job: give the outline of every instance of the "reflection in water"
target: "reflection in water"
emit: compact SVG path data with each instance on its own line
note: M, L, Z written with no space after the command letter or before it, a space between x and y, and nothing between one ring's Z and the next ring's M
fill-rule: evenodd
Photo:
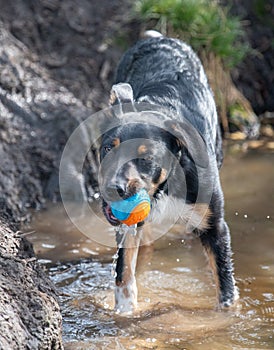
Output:
M224 349L274 349L274 205L274 154L246 155L231 158L227 156L222 172L223 187L225 191L227 220L231 228L237 281L241 294L239 305L234 309L223 312L215 311L215 289L198 240L191 241L180 235L181 229L180 225L175 225L170 232L156 242L153 257L138 270L139 308L133 316L122 317L112 312L114 280L111 275L112 259L115 249L102 246L81 235L70 223L60 206L53 206L46 211L37 214L33 223L34 232L31 237L39 257L48 267L49 275L60 290L60 300L63 312L63 330L66 349ZM100 223L92 228L100 233Z

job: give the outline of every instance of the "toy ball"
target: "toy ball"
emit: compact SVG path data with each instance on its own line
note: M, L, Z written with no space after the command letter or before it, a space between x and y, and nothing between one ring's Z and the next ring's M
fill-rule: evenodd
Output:
M144 220L148 215L150 211L150 198L146 190L142 189L142 190L127 199L113 202L111 202L110 206L113 214L118 220L125 224L129 226L136 224Z

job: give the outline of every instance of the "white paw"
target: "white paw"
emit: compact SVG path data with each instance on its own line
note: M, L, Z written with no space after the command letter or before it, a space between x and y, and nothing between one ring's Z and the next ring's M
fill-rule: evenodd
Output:
M134 311L137 306L137 290L136 281L134 280L135 281L131 281L126 285L124 284L120 286L116 286L115 291L115 311L120 314L130 314Z

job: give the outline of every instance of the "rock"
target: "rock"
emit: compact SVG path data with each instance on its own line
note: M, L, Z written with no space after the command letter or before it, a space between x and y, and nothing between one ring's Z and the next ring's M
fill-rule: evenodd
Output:
M274 130L272 126L268 124L264 125L262 125L260 129L260 134L263 136L270 138L274 137Z
M248 144L247 143L249 149L257 149L263 147L265 143L263 140L251 140L253 141L249 141Z
M234 132L229 135L229 139L236 141L240 141L245 140L247 136L246 135L245 133L239 131L235 131L237 132Z
M263 125L266 124L270 124L274 126L274 112L271 112L267 111L261 115L260 118L261 122Z
M267 142L266 147L268 150L272 150L273 152L274 148L274 142Z
M234 133L239 131L244 134L250 138L256 138L259 134L259 122L257 117L250 106L248 108L246 105L246 101L243 101L243 96L228 106L229 124L229 128L230 132Z

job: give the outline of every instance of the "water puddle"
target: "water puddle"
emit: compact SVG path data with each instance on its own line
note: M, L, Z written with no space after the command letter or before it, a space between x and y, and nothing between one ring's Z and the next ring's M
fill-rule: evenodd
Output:
M234 156L227 155L222 172L222 179L226 201L226 215L231 231L237 282L240 289L241 298L238 307L228 311L222 312L215 310L215 289L200 244L198 240L190 240L181 235L181 225L175 225L168 234L156 241L154 253L150 259L143 257L143 263L138 271L139 307L133 316L122 317L112 312L114 282L111 274L112 268L112 259L115 249L98 244L80 233L70 222L61 205L52 205L48 210L37 213L32 224L32 232L28 237L33 242L40 261L46 266L49 276L59 289L63 318L63 330L65 349L138 349L211 349L274 349L274 154L251 153ZM100 234L100 230L106 230L105 226L100 227L100 221L96 221L92 229Z

